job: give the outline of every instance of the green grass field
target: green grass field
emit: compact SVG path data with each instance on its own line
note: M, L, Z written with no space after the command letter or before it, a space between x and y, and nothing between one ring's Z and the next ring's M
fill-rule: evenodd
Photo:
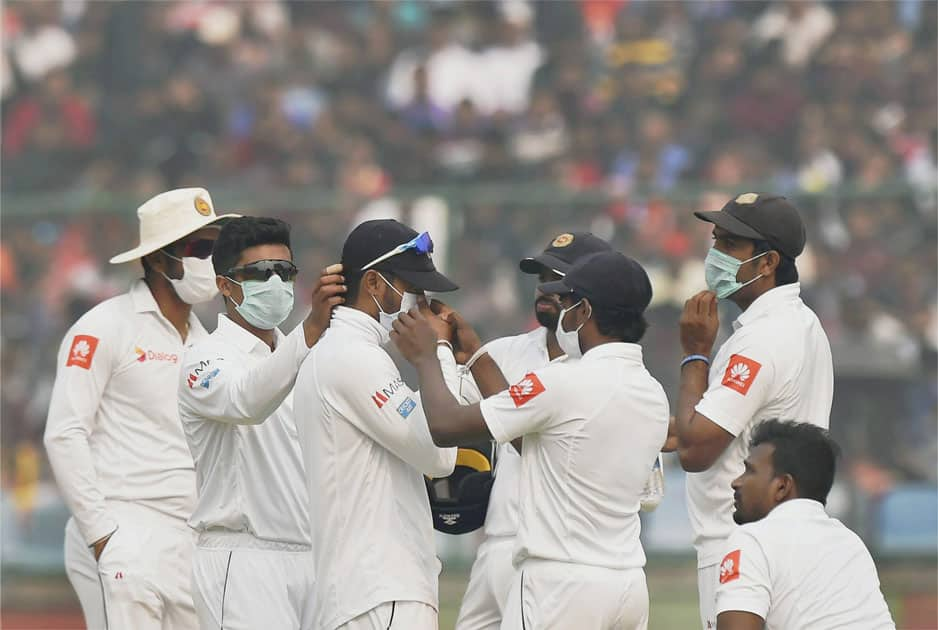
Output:
M77 601L65 577L58 575L40 577L4 574L2 584L2 620L0 626L6 630L29 629L61 630L83 628ZM881 581L899 630L938 630L938 567L933 558L928 560L898 561L879 563ZM691 557L651 557L646 568L650 598L650 630L695 630L699 628L695 563ZM450 566L442 574L440 588L440 630L452 630L468 577L469 567Z

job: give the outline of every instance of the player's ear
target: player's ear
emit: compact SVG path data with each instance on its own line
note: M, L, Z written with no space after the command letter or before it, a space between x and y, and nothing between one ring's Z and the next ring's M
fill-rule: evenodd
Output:
M774 498L776 502L780 502L792 497L795 492L795 483L793 477L789 474L784 474L774 479L773 484L775 485L774 494Z

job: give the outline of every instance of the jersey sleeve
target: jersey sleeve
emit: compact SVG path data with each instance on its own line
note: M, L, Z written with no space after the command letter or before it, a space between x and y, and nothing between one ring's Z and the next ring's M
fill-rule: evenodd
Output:
M750 612L766 619L771 601L771 586L768 559L762 546L752 533L744 529L737 529L729 538L725 548L729 551L721 561L716 592L716 613L731 611Z
M750 339L732 345L710 369L708 388L694 409L734 436L741 434L759 410L764 407L774 391L775 371L771 348Z
M479 404L483 418L493 437L500 443L505 443L528 434L541 432L550 427L558 420L563 408L561 386L553 371L548 368L529 373L506 390L484 400Z
M434 445L418 394L407 386L390 357L379 349L373 352L368 349L367 355L354 351L339 359L330 367L330 374L323 390L327 402L337 410L341 416L376 442L423 474L432 477L441 477L451 474L455 466L456 448L441 448ZM450 385L454 375L445 376L447 368L443 365L444 379ZM351 378L349 373L355 370L355 377Z
M57 356L56 373L44 435L44 443L52 469L65 502L86 542L91 544L117 529L117 523L107 512L104 496L98 485L98 478L89 442L97 424L99 404L116 366L123 328L115 323L110 310L102 305L83 316L68 332L62 342Z
M309 351L302 326L298 326L293 332L283 338L276 350L262 360L246 366L234 361L227 361L213 339L196 346L186 353L179 388L179 404L184 416L234 424L260 424L273 414L293 388L299 368Z

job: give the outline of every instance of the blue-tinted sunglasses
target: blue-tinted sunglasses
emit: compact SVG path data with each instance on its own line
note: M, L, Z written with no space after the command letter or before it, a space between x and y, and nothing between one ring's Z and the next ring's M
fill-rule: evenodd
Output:
M397 246L390 251L382 255L361 267L360 271L364 271L369 268L392 257L411 249L415 250L417 254L424 255L432 253L434 248L432 240L428 232L424 232L407 242Z

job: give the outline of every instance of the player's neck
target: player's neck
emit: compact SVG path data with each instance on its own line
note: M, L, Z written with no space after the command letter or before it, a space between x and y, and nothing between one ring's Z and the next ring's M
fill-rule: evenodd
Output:
M160 277L148 276L145 280L160 312L178 332L182 340L186 341L189 331L189 317L191 313L191 306L180 299L171 285Z
M552 361L565 354L558 343L555 332L548 328L546 335L548 356L550 361Z

